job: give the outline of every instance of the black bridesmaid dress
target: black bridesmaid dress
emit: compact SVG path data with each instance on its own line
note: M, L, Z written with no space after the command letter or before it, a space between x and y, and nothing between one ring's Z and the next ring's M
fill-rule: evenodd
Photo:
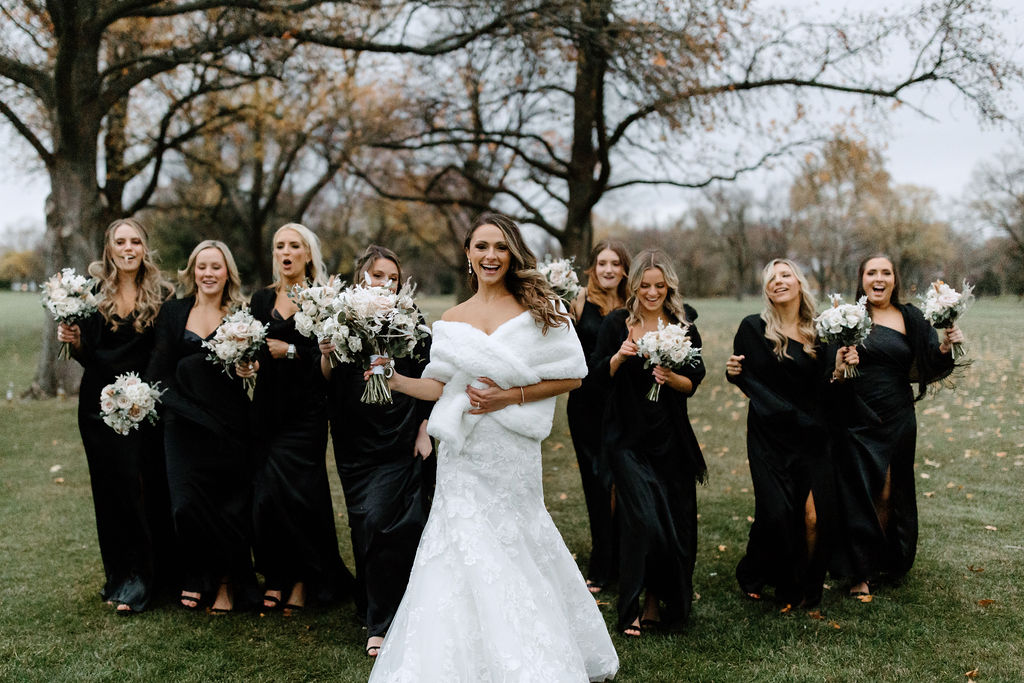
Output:
M627 310L621 309L608 314L601 327L592 365L595 377L609 388L602 433L603 453L612 471L616 493L616 513L619 535L619 578L618 629L623 630L641 615L640 594L645 589L654 593L664 605L659 613L663 628L683 626L690 616L693 592L692 580L697 546L696 482L706 479L706 465L687 415L687 396L663 386L659 401L651 402L645 397L654 380L650 368L644 369L644 359L638 356L625 359L613 378L609 376L609 361L627 337ZM703 361L677 372L692 381L694 392L706 374ZM691 324L688 332L694 346L702 346L698 329ZM688 305L684 311L690 323L698 316Z
M592 542L587 578L594 586L603 587L617 576L617 539L611 509L611 474L601 456L601 431L598 426L604 413L605 397L599 382L594 381L592 371L583 381L580 387L569 393L566 410L569 429L578 463L589 522ZM598 306L588 300L584 304L579 320L574 324L585 355L590 360L595 348L603 317Z
M135 612L144 610L157 590L169 587L175 579L172 550L173 538L160 426L146 422L122 437L103 422L99 409L100 391L118 375L128 372L143 373L153 348L154 328L150 326L139 332L133 327L134 313L125 318L115 318L117 329L98 312L79 323L82 347L72 355L84 368L79 394L78 421L90 474L99 545L105 573L105 583L100 594L103 599L118 604L126 604Z
M404 594L420 537L426 522L429 494L424 481L432 481L431 471L437 466L434 456L424 460L414 455L414 446L420 423L428 418L433 403L420 401L396 392L391 405L368 405L360 401L365 385L362 367L356 364L341 364L334 368L329 384L328 407L336 462L345 497L356 569L356 607L359 618L366 623L368 637L385 635ZM406 376L419 377L429 357L429 336L417 345L415 357L395 360L396 370Z
M918 399L924 396L927 385L948 376L954 368L951 354L940 353L938 334L926 321L919 309L911 305L895 304L904 317L906 335L888 327L875 324L865 343L858 347L860 376L842 383L845 399L835 413L835 420L846 426L836 445L837 487L842 526L830 570L833 575L858 581L899 580L912 568L917 549L918 527L914 469L917 429L912 382L919 384ZM873 504L884 487L887 471L890 475L890 510L887 528L883 528Z
M303 582L308 599L323 605L351 594L354 580L340 557L326 465L327 430L326 383L320 370L320 353L316 340L305 337L296 331L293 317L283 318L275 308L276 292L272 287L253 294L250 310L256 319L269 324L267 337L296 345L296 358L273 359L267 351L261 355L254 400L257 465L253 494L254 550L256 569L265 577L265 590L287 591L295 582Z
M166 302L157 319L155 349L147 371L148 381L160 381L165 391L162 397L162 415L170 501L182 571L182 590L202 593L204 599L211 599L222 580L232 585L235 610L250 606L258 596L251 558L251 496L254 459L251 438L250 402L241 380L205 358L209 352L202 345L203 339L185 327L195 297Z
M761 594L766 585L774 586L777 600L809 608L820 603L834 529L835 516L832 456L824 405L829 368L826 351L819 347L816 359L808 355L800 342L789 339L786 348L790 358L777 359L771 342L765 336L766 324L758 314L744 318L735 336L733 354L745 356L740 376L727 376L749 399L747 422L747 453L755 497L755 519L750 529L746 553L735 570L742 592ZM808 550L805 507L809 494L813 495L816 520L813 551Z

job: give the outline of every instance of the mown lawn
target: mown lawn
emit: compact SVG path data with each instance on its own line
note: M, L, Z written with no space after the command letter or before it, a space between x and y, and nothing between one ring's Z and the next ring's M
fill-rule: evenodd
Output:
M743 551L753 503L744 449L745 400L724 378L724 364L738 320L759 308L757 301L695 301L710 375L689 406L710 467L710 485L699 490L700 524L694 619L685 634L629 640L613 636L622 661L619 681L1024 681L1024 606L1019 586L1024 574L1024 534L1019 514L1024 488L1024 305L1009 299L980 301L962 322L975 363L953 389L945 389L919 404L918 476L922 537L916 566L902 587L883 589L866 605L844 597L841 585L829 586L819 619L802 612L780 613L778 605L741 600L732 573ZM290 618L252 613L216 618L186 612L165 601L138 618L120 619L97 598L102 578L85 460L75 424L75 399L0 403L0 679L7 681L283 681L288 680L365 681L372 663L361 652L365 639L349 605ZM548 505L571 550L585 567L588 539L583 499L563 413L545 445L545 482ZM35 296L0 293L0 387L26 388L33 374L43 314ZM352 561L340 488L329 461L343 556ZM609 625L614 623L614 594L601 595ZM436 317L446 302L430 299L426 306Z

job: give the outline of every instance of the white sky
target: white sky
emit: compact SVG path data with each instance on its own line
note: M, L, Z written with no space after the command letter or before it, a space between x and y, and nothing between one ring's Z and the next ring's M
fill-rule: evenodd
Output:
M938 91L926 101L927 112L936 120L926 119L908 109L894 112L886 129L868 133L877 145L883 145L888 169L896 183L909 183L933 188L945 200L952 203L965 192L972 171L978 162L993 158L997 153L1022 142L1010 129L982 128L973 114L955 100L951 93ZM7 230L43 223L43 203L48 190L48 180L34 162L35 172L27 172L25 158L33 153L27 145L18 140L4 120L0 120L0 239ZM650 201L630 201L632 220L642 223L680 215L693 195L674 190L650 191ZM811 10L828 16L851 5L845 0L820 0L810 3L799 0L776 0L768 4L788 7L791 14ZM1024 40L1024 9L1014 0L996 0L996 4L1010 9L1015 20L1001 27L1012 44ZM856 4L860 10L917 5L899 0L859 0ZM1024 118L1024 93L1018 93L1015 99L1018 105L1017 117ZM611 206L619 202L609 202L609 208L599 204L599 213L613 213ZM1008 55L1023 62L1024 55ZM638 206L648 207L637 213Z

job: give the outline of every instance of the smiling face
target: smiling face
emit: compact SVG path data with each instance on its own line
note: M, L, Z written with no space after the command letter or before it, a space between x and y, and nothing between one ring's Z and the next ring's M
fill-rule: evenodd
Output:
M470 237L469 244L466 250L467 257L481 285L491 285L502 282L509 270L511 259L509 246L503 233L498 227L492 224L485 224L476 228Z
M778 306L799 299L801 294L801 284L790 266L784 263L776 263L773 267L773 273L765 288L765 292L773 305Z
M887 257L878 257L868 260L864 265L861 285L870 305L883 307L890 304L895 286L895 271L892 263Z
M398 267L393 260L385 258L377 258L365 272L371 286L384 287L388 288L393 292L397 292L399 283L398 281L400 276Z
M605 292L614 292L625 275L624 265L616 252L611 249L604 249L598 255L594 262L594 274L596 278L598 286Z
M290 229L279 230L273 248L273 255L282 279L288 283L299 283L306 277L306 268L311 259L310 252L297 231Z
M145 254L145 245L141 234L131 225L124 223L117 227L111 235L110 244L113 263L119 271L135 274L141 265Z
M196 286L199 293L209 296L221 296L228 279L228 270L224 256L217 247L208 247L199 252L196 257L194 273Z
M668 293L668 284L663 273L660 268L649 268L643 272L636 296L643 310L648 312L657 313L661 312Z

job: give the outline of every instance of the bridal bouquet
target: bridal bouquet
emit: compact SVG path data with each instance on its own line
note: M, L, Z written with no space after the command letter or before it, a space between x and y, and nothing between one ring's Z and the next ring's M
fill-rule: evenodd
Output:
M370 404L389 404L393 402L387 380L392 368L372 364L380 357L395 359L412 355L417 342L431 333L413 299L415 287L409 279L398 292L392 292L390 288L368 285L353 285L341 291L338 298L338 313L334 324L325 327L340 343L335 342L336 348L341 348L346 360L362 359L364 367L372 368L372 373L360 401Z
M202 342L203 346L211 351L206 359L222 366L225 373L231 377L235 364L251 362L265 343L267 326L254 318L247 308L243 307L226 316L215 332L213 339ZM256 377L243 378L243 385L247 391L252 391L255 385Z
M937 329L948 329L952 327L959 316L966 311L974 299L972 286L965 281L962 286L962 291L958 292L942 281L932 282L923 298L923 312L926 319ZM952 343L951 354L954 361L964 356L966 353L961 342Z
M676 371L688 365L697 365L701 357L701 348L693 346L687 334L688 324L674 324L664 325L659 317L657 330L646 333L636 343L638 353L646 358L644 368L657 365ZM645 397L651 401L659 401L661 386L656 380Z
M72 268L64 268L61 272L53 275L43 284L42 304L56 322L72 325L87 317L97 310L98 300L93 291L97 280L80 275ZM58 354L58 360L67 360L70 356L70 343L62 342Z
M871 330L872 322L866 307L866 296L862 296L855 304L842 304L842 295L835 293L829 296L832 305L814 319L815 328L819 338L825 343L836 343L842 346L855 346L864 342ZM859 376L859 372L855 366L847 366L844 370L844 378L851 378Z
M538 270L546 279L556 294L565 304L569 309L579 293L581 288L577 274L573 269L573 259L561 259L553 260L549 253L538 266Z
M299 309L294 315L296 330L305 337L314 338L319 342L329 341L334 344L335 349L328 358L332 369L338 362L345 362L349 360L345 350L347 346L348 328L337 323L342 285L341 280L336 280L327 285L307 287L295 286L289 295Z
M114 382L103 387L100 394L100 413L104 422L120 435L126 435L133 429L138 429L140 424L147 419L152 425L157 419L156 405L160 399L161 392L156 383L150 385L140 379L137 373L130 372L116 376Z

